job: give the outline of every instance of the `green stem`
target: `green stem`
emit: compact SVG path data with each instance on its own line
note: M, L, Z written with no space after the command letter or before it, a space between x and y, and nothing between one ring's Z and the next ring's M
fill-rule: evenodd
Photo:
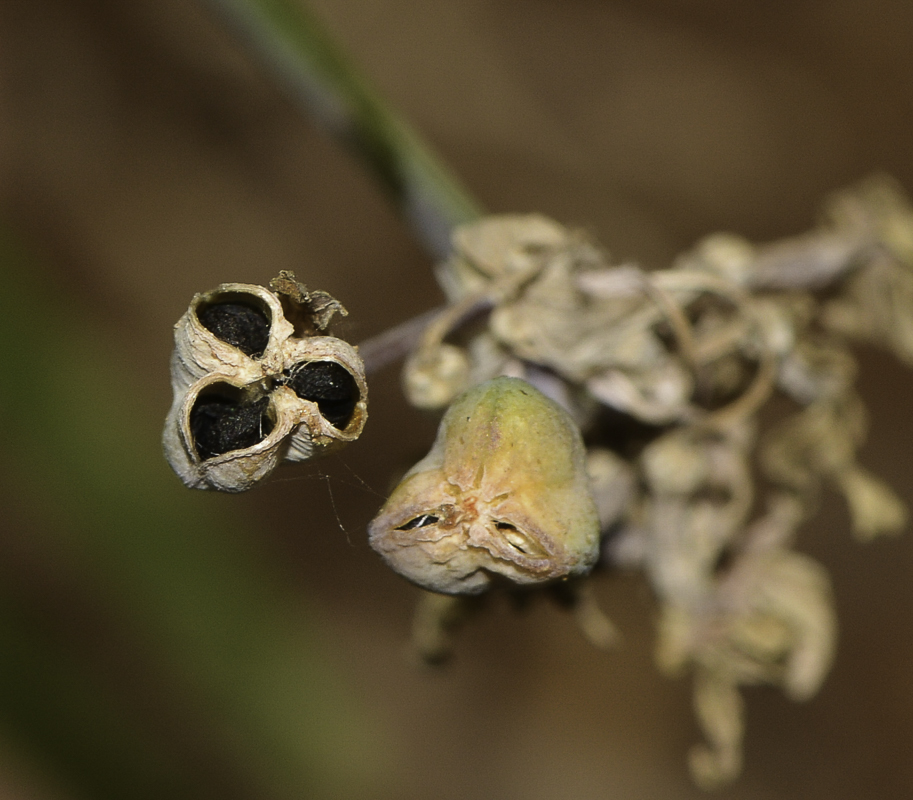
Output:
M482 208L416 132L371 87L342 50L298 0L205 0L227 21L294 98L305 107L310 117L359 156L393 195L400 209L432 256L442 258L449 252L450 229L456 225L479 217Z

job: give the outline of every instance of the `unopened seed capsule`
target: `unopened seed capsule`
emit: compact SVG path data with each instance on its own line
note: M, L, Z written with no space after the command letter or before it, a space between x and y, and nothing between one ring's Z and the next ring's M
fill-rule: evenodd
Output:
M370 543L393 569L425 589L450 594L474 594L484 590L499 578L518 585L533 585L588 572L598 558L599 523L585 468L585 452L580 433L567 412L525 381L501 377L472 388L456 399L442 419L436 440L428 455L408 472L369 527Z

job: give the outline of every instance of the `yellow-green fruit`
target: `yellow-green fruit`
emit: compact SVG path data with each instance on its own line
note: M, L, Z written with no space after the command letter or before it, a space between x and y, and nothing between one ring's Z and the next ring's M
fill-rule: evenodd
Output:
M567 412L525 381L512 378L498 378L475 387L456 398L443 418L432 451L409 471L369 526L370 543L394 570L425 589L450 594L474 594L485 590L498 575L516 584L532 585L587 572L597 560L600 528L585 469L585 452L579 431Z

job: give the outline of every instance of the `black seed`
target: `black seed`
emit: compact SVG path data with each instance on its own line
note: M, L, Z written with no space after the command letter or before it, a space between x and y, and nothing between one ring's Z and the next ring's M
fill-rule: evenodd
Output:
M197 316L202 324L221 340L237 348L249 356L256 358L262 356L268 344L270 329L270 323L268 318L260 308L240 302L231 301L205 305L197 310Z
M427 514L423 514L411 520L399 527L395 530L410 530L435 524L439 522L439 518L433 515Z
M266 414L270 398L264 397L252 403L244 403L223 394L207 394L198 398L190 414L190 427L196 450L201 460L210 459L231 451L245 449L258 443L268 436L273 427L273 423Z
M316 402L321 415L336 428L342 430L349 424L360 395L355 379L346 369L336 362L326 361L316 361L297 365L288 373L287 384L301 399Z

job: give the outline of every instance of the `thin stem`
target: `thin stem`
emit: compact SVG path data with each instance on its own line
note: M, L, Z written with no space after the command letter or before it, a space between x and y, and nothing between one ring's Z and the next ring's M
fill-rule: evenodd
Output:
M468 296L452 305L439 307L423 313L358 344L359 353L363 360L366 374L370 375L405 357L419 346L433 347L460 326L484 312L490 311L494 304L491 292Z
M222 16L293 97L307 110L307 115L361 158L394 198L421 241L436 259L445 257L450 249L450 231L456 225L476 218L482 214L481 207L415 131L386 102L359 73L343 50L336 44L300 0L204 0Z
M444 307L438 307L410 319L371 338L359 343L358 348L364 363L366 375L375 374L391 364L406 357L414 349L428 325L444 312Z

